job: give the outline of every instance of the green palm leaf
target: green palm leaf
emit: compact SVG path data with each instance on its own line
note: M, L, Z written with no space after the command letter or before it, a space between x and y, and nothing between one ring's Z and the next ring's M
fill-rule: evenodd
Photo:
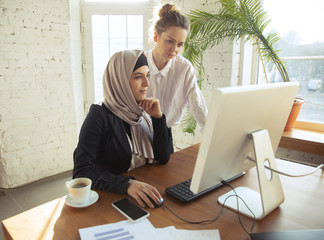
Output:
M189 133L193 135L195 135L195 131L197 124L196 120L194 118L190 112L186 112L185 116L184 117L183 122L181 124L183 128L183 131Z
M275 33L271 33L264 37L264 31L271 21L266 11L263 10L259 0L218 0L222 5L218 13L214 14L199 10L192 10L187 16L190 22L190 32L186 41L184 51L184 56L197 68L199 75L198 75L200 86L203 79L204 72L203 61L203 56L205 51L226 40L233 40L241 38L245 39L256 45L262 60L269 62L273 62L281 75L283 81L289 81L289 77L286 68L286 64L279 56L279 51L273 48L274 44L281 38ZM197 126L192 123L192 116L184 119L183 126L186 132L195 132L188 126Z

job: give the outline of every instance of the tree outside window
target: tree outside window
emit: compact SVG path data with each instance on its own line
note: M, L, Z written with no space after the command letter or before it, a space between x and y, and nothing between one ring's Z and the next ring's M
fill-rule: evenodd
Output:
M268 28L277 31L282 38L274 48L282 50L280 56L286 60L290 81L295 81L300 83L300 88L297 97L303 98L305 102L301 110L298 120L303 121L317 122L324 124L324 31L322 30L324 25L324 20L322 16L324 7L324 1L320 0L310 0L306 2L301 0L263 0L264 8L269 14L272 21ZM279 72L278 73L271 62L266 65L269 82L275 82L282 81ZM259 67L258 82L265 81L263 70Z

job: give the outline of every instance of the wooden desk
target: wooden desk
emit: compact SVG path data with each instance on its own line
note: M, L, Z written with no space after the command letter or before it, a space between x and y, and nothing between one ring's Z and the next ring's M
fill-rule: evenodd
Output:
M122 195L98 191L100 197L98 201L93 205L83 209L72 208L64 204L64 197L55 200L7 219L2 222L3 231L7 239L23 240L30 239L81 239L77 229L121 221L126 219L110 205L112 201L122 198ZM323 173L318 172L313 175L301 178L290 178L281 176L282 183L286 199L284 203L262 220L256 223L253 232L307 229L324 229L324 181ZM199 145L195 145L173 154L168 164L161 166L145 166L134 170L129 173L138 179L149 183L156 187L162 194L166 205L184 218L196 221L214 218L219 212L221 208L217 201L218 196L228 191L230 188L224 187L188 204L182 204L165 193L165 188L191 177ZM191 224L185 223L175 217L166 209L162 207L155 209L147 209L150 213L149 221L157 228L174 225L178 229L219 229L222 240L232 240L249 239L248 235L244 232L238 221L237 213L225 208L220 219L210 224ZM256 174L254 167L243 177L231 183L235 186L247 186L253 189L257 189ZM278 168L292 172L304 172L314 168L285 161L278 161ZM242 216L243 223L249 229L253 221L249 218Z

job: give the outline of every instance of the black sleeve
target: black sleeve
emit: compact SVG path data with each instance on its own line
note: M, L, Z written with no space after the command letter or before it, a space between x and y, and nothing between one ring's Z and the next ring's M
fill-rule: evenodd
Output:
M153 138L153 143L154 159L158 161L158 162L162 164L166 164L169 160L171 153L173 153L173 142L171 128L168 128L166 124L166 118L164 114L163 114L162 118L153 118L152 116L153 129L154 133Z
M112 131L112 127L105 116L101 106L97 105L92 105L86 118L81 128L78 145L73 154L74 160L73 178L82 177L86 177L92 179L92 188L112 192L123 194L127 194L128 182L131 177L126 177L122 175L116 175L109 171L100 169L97 165L99 151L103 146L107 132ZM110 161L115 161L118 159L109 159L109 156L104 156Z

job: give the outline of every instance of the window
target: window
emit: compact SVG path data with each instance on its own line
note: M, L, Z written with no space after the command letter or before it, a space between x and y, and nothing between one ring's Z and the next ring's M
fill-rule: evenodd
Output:
M281 39L274 48L282 50L280 56L287 62L287 70L291 81L295 81L300 83L300 88L297 97L303 98L305 102L302 107L298 120L303 121L324 124L324 31L322 30L324 25L323 11L324 7L324 2L320 0L299 1L293 0L263 0L264 5L264 9L268 12L269 16L272 21L267 29L277 31ZM266 67L269 82L273 82L282 81L279 73L273 67L273 63L268 63ZM265 82L263 70L259 66L258 82Z
M149 20L152 7L150 1L139 0L115 1L109 0L93 1L85 0L82 6L83 10L83 18L82 27L84 38L84 62L83 67L85 82L85 107L86 113L91 103L102 101L103 97L102 84L102 78L104 70L111 56L116 52L125 49L150 49L149 38L147 34L149 31Z
M94 78L95 98L95 102L99 102L103 99L102 84L102 79L103 71L105 68L109 58L116 52L125 49L143 49L143 15L92 15L92 37L93 59Z

